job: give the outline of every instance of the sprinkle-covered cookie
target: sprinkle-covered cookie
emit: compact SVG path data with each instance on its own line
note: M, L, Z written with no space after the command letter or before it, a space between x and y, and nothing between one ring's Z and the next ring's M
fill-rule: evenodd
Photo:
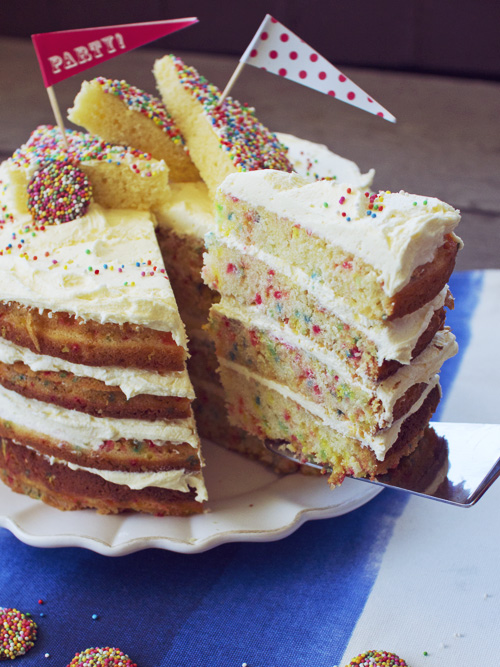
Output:
M124 654L120 649L107 647L93 647L76 654L67 667L138 667L131 660L128 655Z
M49 163L36 171L27 188L28 196L28 208L35 222L42 224L56 224L68 222L84 215L88 208L92 195L92 187L89 180L83 171L69 161L62 160Z
M351 661L346 667L371 667L375 666L384 667L409 667L405 661L394 653L383 651L369 650L355 657Z
M0 607L0 660L13 659L21 655L23 655L33 647L37 636L37 625L30 617L14 608L8 608Z

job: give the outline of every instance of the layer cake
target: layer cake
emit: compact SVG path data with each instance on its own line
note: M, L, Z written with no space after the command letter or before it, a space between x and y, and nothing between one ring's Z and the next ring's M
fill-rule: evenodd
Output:
M53 128L48 131L54 143L40 145L38 133L0 169L3 218L0 227L0 476L10 487L63 509L94 508L103 513L133 510L162 515L181 515L201 512L206 495L201 469L203 464L191 404L195 395L186 370L187 339L156 238L154 217L147 210L134 210L133 205L146 177L136 173L137 188L125 188L130 209L106 208L91 198L95 172L82 187L84 160L79 161L73 152L63 161ZM18 176L22 172L29 181L22 198ZM56 193L55 200L42 199L51 187ZM108 145L92 140L93 146L102 145L104 155L109 154ZM63 176L55 179L54 170Z

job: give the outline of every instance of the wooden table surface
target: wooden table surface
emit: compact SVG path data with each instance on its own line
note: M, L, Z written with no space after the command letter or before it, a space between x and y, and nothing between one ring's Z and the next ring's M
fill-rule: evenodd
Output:
M287 132L314 141L325 143L333 151L356 162L363 171L374 166L376 173L374 185L375 189L404 190L412 193L439 197L462 211L459 233L466 244L457 261L457 270L500 268L500 83L477 80L400 73L367 69L346 68L345 73L397 117L397 123L393 124L307 88L247 66L233 90L235 97L254 106L261 121L273 130ZM37 125L54 121L31 41L0 37L0 158L6 158L23 142ZM126 54L58 84L55 90L63 116L79 89L81 80L100 75L123 79L150 92L155 93L155 83L151 71L155 59L164 53L153 49L141 49ZM223 89L237 63L234 57L182 52L176 52L191 65Z

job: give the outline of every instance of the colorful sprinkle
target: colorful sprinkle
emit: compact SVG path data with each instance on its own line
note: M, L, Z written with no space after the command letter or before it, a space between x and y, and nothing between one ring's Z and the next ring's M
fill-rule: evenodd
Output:
M13 659L21 655L23 655L33 647L37 636L37 624L27 615L22 613L16 609L0 607L0 660L9 659Z
M27 188L28 196L28 207L35 222L49 225L69 222L84 215L88 208L92 195L92 187L84 172L67 160L58 160L47 164L36 171Z
M120 649L107 647L96 647L90 648L76 654L67 667L138 667L131 660L128 655L124 654Z
M378 651L370 650L359 655L351 660L351 662L345 667L371 667L375 666L388 667L409 667L405 661L395 654L384 651Z

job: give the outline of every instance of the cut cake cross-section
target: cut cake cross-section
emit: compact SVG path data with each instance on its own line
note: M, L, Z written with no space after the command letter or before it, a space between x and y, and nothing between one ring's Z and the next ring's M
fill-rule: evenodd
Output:
M208 286L219 291L222 299L211 308L210 327L216 348L231 423L263 439L282 440L302 458L331 467L330 483L337 484L347 475L376 476L397 465L403 455L411 453L426 434L426 428L440 398L438 374L443 362L457 352L454 336L444 325L444 306L453 306L447 285L461 241L453 232L460 214L439 200L400 193L376 193L326 180L311 183L297 175L270 170L229 175L220 188L216 200L217 230L208 236L203 275Z

